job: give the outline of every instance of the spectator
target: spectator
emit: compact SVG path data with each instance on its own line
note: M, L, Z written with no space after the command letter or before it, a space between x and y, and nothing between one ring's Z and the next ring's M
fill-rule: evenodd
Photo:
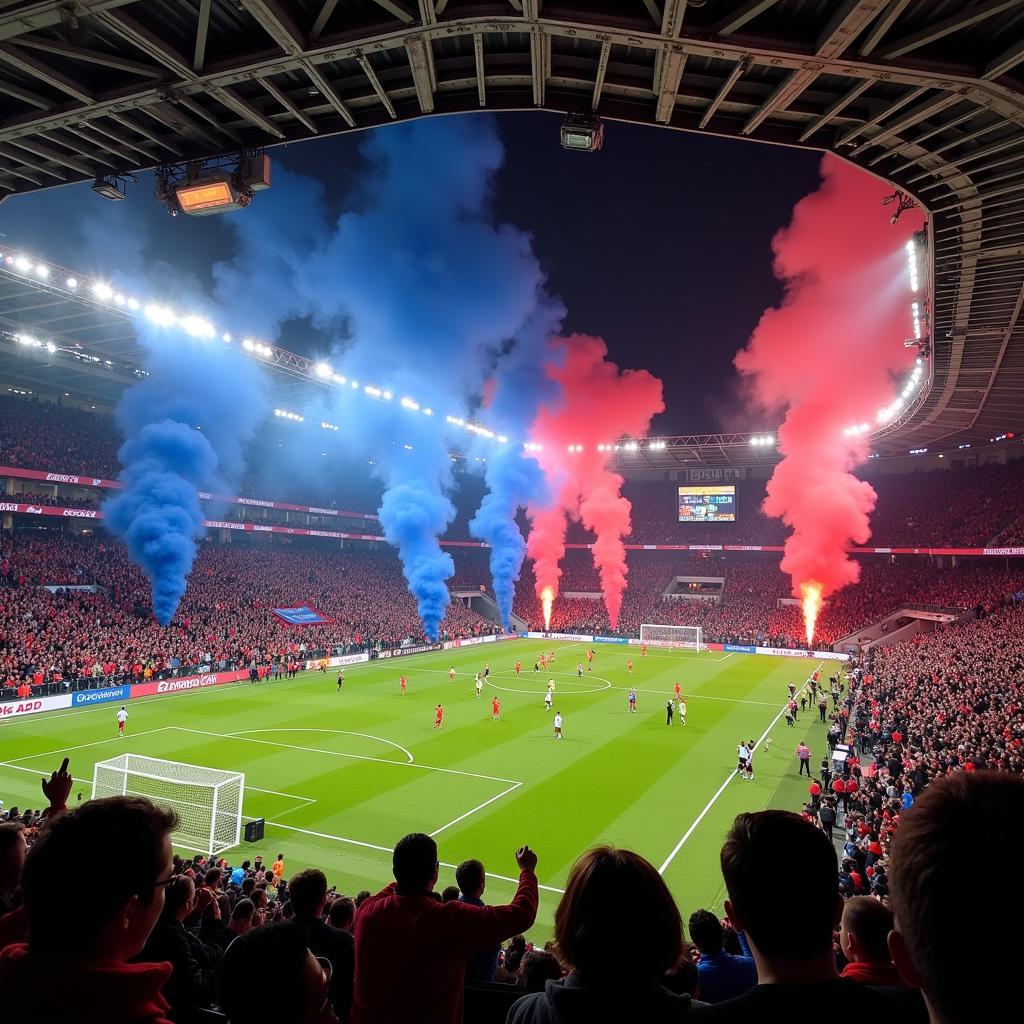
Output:
M535 919L538 905L535 853L524 845L515 855L520 871L518 890L508 906L476 907L456 900L443 905L433 892L438 876L437 848L433 839L420 833L405 836L395 847L393 858L394 883L365 901L355 916L355 940L358 951L352 1021L356 1024L392 1024L397 1021L416 1020L420 1024L450 1024L461 1021L466 955L531 927ZM402 984L395 984L395 964L402 964Z
M234 941L225 951L220 972L220 1005L227 1013L231 1024L332 1024L337 1021L330 998L330 962L316 958L307 946L302 927L294 922L279 922L251 930Z
M0 823L0 917L14 911L20 903L19 891L27 847L24 826L19 822Z
M180 874L167 885L162 913L141 951L132 961L138 963L170 963L173 972L162 990L175 1021L185 1024L195 1020L197 1010L211 1008L214 978L221 953L221 947L205 944L194 934L184 927L183 923L199 906L194 880ZM209 890L200 890L204 905L216 907Z
M683 950L682 925L678 909L663 880L652 865L635 853L604 846L587 851L573 866L555 917L555 936L560 958L572 972L563 980L547 982L543 992L528 995L516 1002L509 1013L508 1024L571 1024L596 1021L642 1021L646 1024L675 1021L692 1009L691 997L670 992L663 983L666 974L677 966Z
M742 996L697 1011L694 1020L749 1022L753 1020L814 1020L831 1015L838 1006L849 1016L879 1024L906 1020L902 1008L857 982L839 977L833 951L833 930L838 926L843 904L836 888L837 863L834 849L824 834L799 816L780 810L739 814L728 834L721 852L721 867L728 895L725 909L735 930L745 934L757 966L758 984ZM778 884L793 874L793 885Z
M996 1020L1011 1016L1018 1002L1019 956L1014 943L999 940L1019 908L1020 851L1024 842L1024 779L1005 773L961 771L931 784L902 818L892 846L891 881L895 928L888 940L893 960L906 981L922 990L933 1024ZM964 934L981 943L965 976Z
M441 897L442 903L447 903L456 901L459 899L460 891L457 885L449 885L442 890Z
M23 891L29 926L28 944L13 944L0 952L0 990L25 994L27 998L5 1001L6 1024L70 1021L85 1024L168 1024L168 1005L161 991L171 974L171 965L129 963L142 949L162 910L166 886L173 880L170 834L178 822L175 815L140 798L112 797L88 802L55 818L42 832L25 860ZM72 865L109 865L102 884L92 885L85 905L69 904L66 887L56 883Z
M848 962L842 973L842 977L851 978L864 984L880 987L901 986L903 981L892 962L887 943L889 933L894 925L892 911L878 900L864 896L854 896L845 902L840 927L840 945L842 953Z
M533 950L526 951L519 965L519 985L528 993L539 993L544 991L548 980L556 981L562 977L562 972L560 964L554 954L545 950Z
M328 960L331 965L330 996L335 1013L341 1023L347 1022L351 1011L355 958L354 941L350 932L339 929L322 921L327 898L327 880L323 872L316 869L306 869L293 876L289 888L295 923L301 927L306 937L306 944L316 957Z
M221 927L220 931L212 937L212 941L222 949L226 949L237 937L246 933L257 924L254 905L251 899L243 897L238 899L231 910L229 922Z
M461 894L459 898L462 902L479 907L484 907L482 897L486 883L486 875L483 864L478 860L468 860L462 862L456 870L456 878ZM472 952L466 959L466 979L494 982L500 949L500 943L495 942L491 947Z
M720 920L708 910L699 910L691 914L688 925L691 939L701 953L697 965L700 998L705 1002L715 1004L742 994L758 983L757 969L741 932L739 939L745 955L735 956L723 951L724 930Z
M329 923L334 927L352 933L356 909L355 903L350 897L339 896L331 903L329 911Z

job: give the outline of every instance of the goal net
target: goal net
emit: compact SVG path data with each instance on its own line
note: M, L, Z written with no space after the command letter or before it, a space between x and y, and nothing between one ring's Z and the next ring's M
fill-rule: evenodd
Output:
M698 650L706 649L703 640L703 630L701 626L662 625L656 624L642 624L640 628L640 639L642 643L657 646Z
M180 819L172 838L175 845L212 856L239 844L240 838L244 774L132 754L123 754L95 765L92 792L92 799L120 795L142 796L174 810Z

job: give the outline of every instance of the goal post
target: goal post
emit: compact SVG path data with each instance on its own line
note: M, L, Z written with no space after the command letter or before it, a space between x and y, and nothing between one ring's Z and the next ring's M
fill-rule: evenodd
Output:
M239 844L241 834L242 802L244 791L244 774L133 754L124 754L95 764L92 792L93 799L118 795L141 796L177 812L179 825L171 837L175 845L212 856Z
M647 624L640 624L640 643L673 648L680 648L700 651L705 649L703 638L703 627L697 626Z

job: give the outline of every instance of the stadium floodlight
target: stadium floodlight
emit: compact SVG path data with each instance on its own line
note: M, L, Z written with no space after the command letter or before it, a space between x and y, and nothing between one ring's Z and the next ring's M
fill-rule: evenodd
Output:
M245 786L245 774L131 754L124 754L95 764L92 791L92 799L113 796L138 796L174 810L178 817L178 826L172 836L174 845L213 856L238 845L241 835L242 804Z
M650 644L656 646L687 649L700 651L706 649L703 639L703 628L699 626L641 624L640 631L640 640L642 644Z
M126 197L125 192L121 189L119 181L114 175L103 175L96 178L91 188L94 193L110 201L123 201Z
M107 284L103 282L95 282L92 287L92 292L95 297L103 301L107 301L113 297L113 289Z
M75 277L70 277L66 279L65 284L66 287L73 290L77 288L78 282Z
M146 317L153 323L159 326L166 327L172 326L177 320L176 316L168 307L153 303L146 306L145 311Z
M420 405L414 400L406 396L401 399L400 403L402 407L414 411L419 411Z
M24 273L29 272L32 268L33 264L29 259L22 255L18 255L14 260L14 264L15 268Z
M37 276L44 280L49 278L50 274L49 268L43 264L39 263L35 268Z
M603 124L597 115L569 114L561 126L560 137L563 149L581 152L595 152L601 149L603 144L604 132Z
M316 375L324 379L330 379L333 375L333 371L330 365L324 362L318 362L315 367L315 371Z

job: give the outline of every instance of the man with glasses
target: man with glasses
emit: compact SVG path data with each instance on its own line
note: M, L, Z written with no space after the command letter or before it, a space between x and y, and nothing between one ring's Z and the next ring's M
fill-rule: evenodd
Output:
M0 991L31 994L27 997L5 1001L4 1024L76 1022L84 1024L167 1024L169 1007L162 990L172 971L169 963L130 963L143 948L163 909L166 887L174 882L170 834L177 826L176 814L138 797L113 797L91 801L64 812L47 824L26 857L22 888L28 923L28 942L11 945L0 952ZM90 890L87 901L68 902L65 880L76 865L95 863L115 866ZM61 770L68 783L63 796L71 789L65 763Z
M407 1021L423 1024L448 1024L462 1020L466 956L528 930L535 921L538 906L537 857L529 847L521 847L514 856L520 869L518 888L509 906L477 906L456 900L443 904L435 892L439 868L436 842L425 834L410 834L399 841L392 856L395 882L362 904L355 919L356 969L352 1024L395 1024Z

